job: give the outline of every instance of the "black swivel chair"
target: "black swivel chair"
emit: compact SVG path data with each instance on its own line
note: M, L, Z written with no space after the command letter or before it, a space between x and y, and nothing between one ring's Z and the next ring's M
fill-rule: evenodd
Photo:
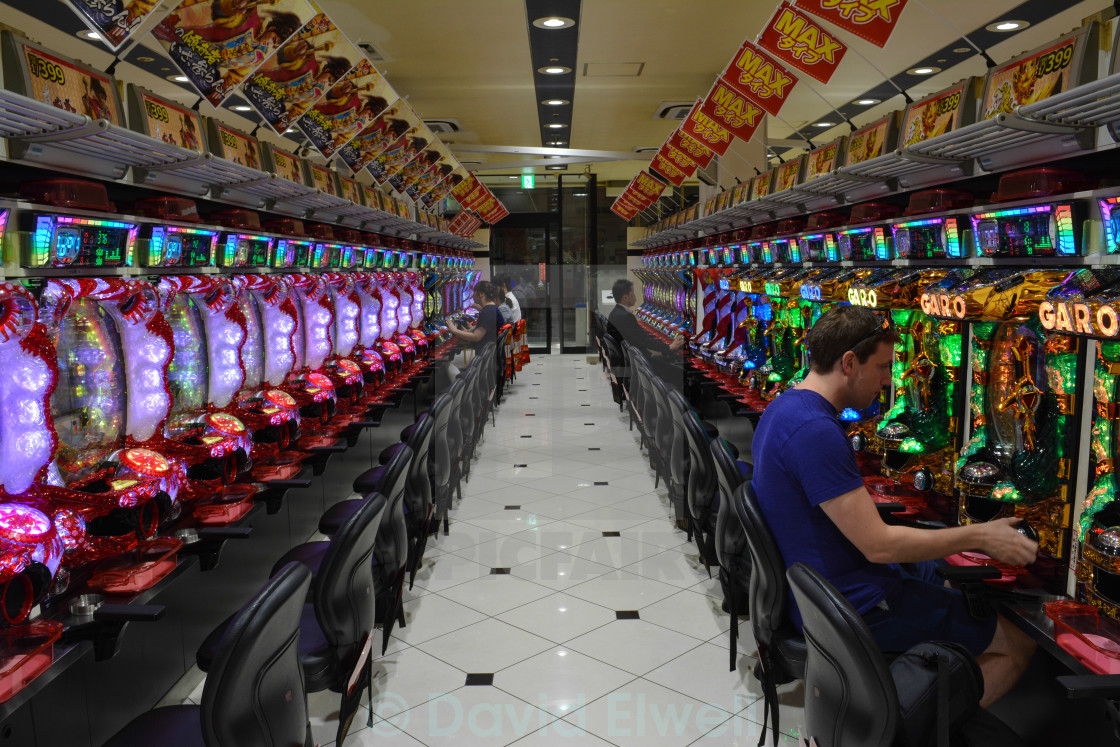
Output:
M862 618L841 594L814 569L803 563L796 563L787 571L788 580L802 617L808 653L805 671L805 736L813 739L818 747L901 747L899 704L895 681L887 661ZM986 710L980 709L950 741L957 747L1015 747L1024 743L1013 731Z
M373 575L375 543L390 514L385 498L375 493L365 500L359 510L346 521L329 543L313 542L295 547L283 556L274 567L274 573L279 573L286 565L295 562L309 568L314 578L299 621L300 631L298 657L308 692L333 691L341 694L339 727L335 742L341 744L360 700L360 687L348 696L348 682L357 665L366 639L373 635L377 586ZM228 620L208 636L196 654L197 663L202 671L211 671L220 642L228 626ZM367 661L364 688L371 691L370 669Z
M204 685L201 706L183 705L154 709L138 716L107 742L105 747L290 747L297 745L312 746L305 685L297 651L300 644L300 621L312 573L303 565L293 562L280 569L234 617L219 640L215 658Z
M754 670L764 691L764 724L761 745L765 737L765 722L769 716L776 742L779 731L777 686L805 677L806 643L789 618L787 580L784 560L754 494L751 484L748 480L734 491L734 507L746 537L752 564L749 588L749 604L753 634L758 648L759 663Z
M715 544L716 517L720 501L719 489L715 467L711 455L711 442L700 419L684 397L678 390L670 390L669 401L673 409L675 426L684 434L684 444L687 450L686 504L689 520L689 532L695 539L703 561L710 574L711 564L718 563Z
M720 568L719 577L724 596L726 611L731 614L730 659L731 672L735 670L739 615L747 616L749 612L749 587L752 566L745 532L735 513L734 502L734 493L750 476L750 466L736 460L723 439L713 439L711 443L711 454L720 494L720 498L715 527L715 548Z

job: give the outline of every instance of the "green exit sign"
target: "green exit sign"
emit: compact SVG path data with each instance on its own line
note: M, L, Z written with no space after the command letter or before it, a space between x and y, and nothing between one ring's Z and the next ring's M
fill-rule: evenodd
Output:
M522 189L533 189L535 185L535 176L532 174L523 174L521 178L522 184Z

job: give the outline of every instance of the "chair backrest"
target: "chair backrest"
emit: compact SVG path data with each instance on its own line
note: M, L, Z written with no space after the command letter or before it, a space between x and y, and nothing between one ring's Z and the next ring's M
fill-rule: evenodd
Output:
M703 532L711 532L714 528L714 512L719 508L720 498L715 467L712 460L710 440L705 429L696 413L679 390L671 390L669 394L670 402L679 414L688 452L687 494L691 515Z
M304 679L298 656L298 638L301 616L312 574L306 566L294 562L286 565L268 581L239 612L224 632L204 686L201 705L201 722L204 742L208 745L234 745L249 747L272 747L304 744L309 727L308 711Z
M738 521L733 504L734 500L734 491L747 479L739 472L739 464L722 439L716 438L711 441L710 450L720 496L720 500L717 513L715 543L720 564L725 567L738 563L744 553L748 552L746 536L742 524Z
M606 351L611 371L617 377L628 377L631 375L626 365L622 349L616 341L608 335L603 340L603 344Z
M818 747L844 747L849 744L864 747L890 747L897 739L899 709L896 686L881 652L863 619L841 594L814 569L803 563L796 563L788 570L788 579L802 617L807 650L805 681L805 706L806 736L814 738Z
M405 504L410 512L424 517L432 501L432 486L430 474L433 419L431 411L419 417L406 443L413 453L408 472L405 487Z
M374 493L369 496L332 538L316 578L313 599L315 615L344 677L352 671L363 646L366 637L373 634L375 607L374 581L371 562L380 528L387 513L387 500L382 494Z
M385 496L388 505L387 511L378 531L375 552L375 556L382 572L391 574L401 568L406 562L408 549L407 526L404 516L404 492L402 480L402 489L395 496ZM407 467L413 457L413 452L408 446L404 446L394 456L387 467L387 473L399 459L404 462L400 474L407 478Z
M384 470L378 483L380 493L391 503L397 497L404 494L414 452L407 448L398 449L385 465Z
M458 419L455 415L454 405L456 398L462 390L463 384L458 378L445 393L433 403L432 412L435 412L432 440L432 473L434 485L436 489L447 485L450 479L452 464L454 458L449 441L452 420L458 430ZM442 399L445 403L441 410L436 409Z
M736 489L734 495L735 510L744 531L752 560L749 602L751 622L755 639L759 646L770 647L779 634L798 635L789 617L785 562L756 498L751 484L748 480Z

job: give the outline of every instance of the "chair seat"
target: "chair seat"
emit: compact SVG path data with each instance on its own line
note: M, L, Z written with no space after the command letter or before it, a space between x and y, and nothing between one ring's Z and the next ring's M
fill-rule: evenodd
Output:
M807 654L807 645L803 636L779 636L774 642L774 658L779 667L784 668L790 679L804 679Z
M359 494L366 495L377 490L386 467L383 465L378 467L365 471L356 478L353 483L353 490Z
M106 742L104 747L149 747L154 744L163 747L204 747L201 723L201 707L196 705L180 705L159 708L142 713Z
M379 457L379 461L380 465L385 465L403 448L407 445L403 439L401 442L386 447L381 453Z

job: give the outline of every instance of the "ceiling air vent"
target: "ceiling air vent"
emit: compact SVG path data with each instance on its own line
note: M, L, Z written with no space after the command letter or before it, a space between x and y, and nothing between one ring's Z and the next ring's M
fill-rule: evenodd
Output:
M693 106L695 102L667 102L659 105L654 115L654 119L682 120L686 118Z
M436 134L450 134L462 131L461 123L456 119L427 119L422 121L428 126L431 131Z
M365 54L371 62L379 62L386 61L388 58L373 43L367 41L357 42L357 45Z
M646 147L637 147L633 148L633 152L637 154L641 154L656 153L661 149L658 147L648 146Z

